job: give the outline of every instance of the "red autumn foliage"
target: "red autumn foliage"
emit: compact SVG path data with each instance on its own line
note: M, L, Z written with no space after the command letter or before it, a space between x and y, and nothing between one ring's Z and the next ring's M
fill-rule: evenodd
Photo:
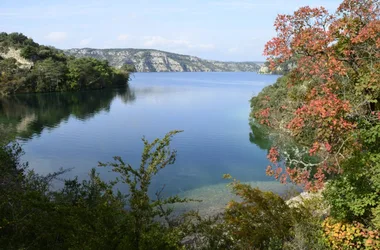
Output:
M289 74L288 90L303 85L307 92L305 97L294 110L286 107L286 112L292 112L292 117L286 127L292 136L303 138L309 138L313 142L308 145L310 155L319 156L323 159L311 175L311 169L306 167L286 166L286 171L267 169L267 173L274 176L284 182L288 179L307 188L318 189L322 187L327 175L331 173L339 173L339 162L342 158L342 151L350 152L347 141L351 140L357 127L356 120L352 118L369 116L380 120L380 113L375 103L380 101L380 5L378 0L344 0L335 13L331 14L323 7L318 8L302 7L291 15L278 15L274 25L278 35L266 44L264 54L269 56L268 60L273 69L282 63L291 60L296 62L296 66ZM271 122L271 108L267 107L255 113L255 117L262 124L270 125L276 129L275 124ZM279 168L278 160L281 153L277 149L273 148L269 151L268 158L275 168ZM350 144L360 148L360 143L352 140Z
M271 148L270 148L267 158L268 158L270 162L275 163L277 163L279 159L279 153L277 149L273 147Z

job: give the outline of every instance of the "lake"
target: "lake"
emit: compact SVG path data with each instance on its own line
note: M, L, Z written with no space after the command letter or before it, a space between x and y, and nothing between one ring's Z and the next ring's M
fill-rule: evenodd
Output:
M165 184L165 194L182 194L198 190L217 190L228 182L222 179L223 174L228 173L242 181L262 183L273 183L273 179L265 175L265 169L268 164L266 154L270 143L264 138L259 138L259 132L249 125L250 98L266 86L275 82L278 76L272 75L259 75L255 73L135 73L128 89L104 90L76 93L29 94L1 100L0 113L0 125L2 129L17 135L25 152L23 159L30 163L30 167L43 174L56 171L60 168L74 168L64 176L68 178L77 176L81 179L86 178L90 169L97 166L98 160L103 162L112 161L112 156L120 156L133 166L138 166L143 145L141 139L143 135L149 140L163 136L170 130L185 130L173 138L171 148L178 150L177 161L163 170L154 179L151 189L151 194ZM104 179L111 180L116 176L107 169L97 168Z

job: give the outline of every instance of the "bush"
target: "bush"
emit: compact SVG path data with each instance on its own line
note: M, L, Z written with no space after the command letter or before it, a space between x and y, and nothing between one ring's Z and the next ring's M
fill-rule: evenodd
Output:
M288 207L283 199L277 195L271 192L264 192L245 184L234 182L232 187L234 192L244 200L242 202L232 201L227 205L225 217L226 223L234 228L233 234L236 239L239 240L241 245L248 248L248 247L253 246L262 249L267 248L274 240L277 241L283 242L291 237L290 230L292 226L292 210Z
M102 181L94 169L90 172L89 179L80 182L76 179L64 180L64 186L61 190L51 191L50 185L63 171L45 176L40 176L27 169L27 165L21 163L20 158L22 151L18 145L3 145L0 149L0 183L2 190L0 194L0 249L152 249L180 249L183 235L174 225L170 217L172 211L168 205L178 202L184 202L188 200L175 197L163 199L158 192L157 199L152 201L147 194L151 179L155 175L162 169L175 161L176 152L169 149L171 137L181 131L172 131L162 139L157 139L150 143L144 139L144 149L141 167L136 169L126 163L119 157L115 157L116 162L99 165L108 166L121 175L118 180L108 183ZM114 190L117 182L128 184L130 192L128 196ZM156 218L163 218L167 224L162 223Z
M270 192L264 192L258 189L239 182L235 180L232 184L232 190L241 200L235 201L231 201L227 206L224 217L225 221L225 228L233 238L233 241L237 249L327 249L326 241L323 234L322 226L322 215L317 212L325 209L324 204L317 198L306 200L296 206L289 206L280 196Z
M380 233L378 230L374 230L367 228L362 224L357 222L351 223L343 223L335 221L329 217L323 224L323 226L325 233L328 238L330 244L333 249L371 249L380 249Z
M362 151L356 153L348 159L342 162L341 166L343 173L329 181L324 192L324 196L326 200L331 207L331 216L341 221L350 223L359 222L363 224L367 227L374 227L380 230L380 219L379 215L380 197L380 125L373 126L365 122L361 127L359 135L362 141Z

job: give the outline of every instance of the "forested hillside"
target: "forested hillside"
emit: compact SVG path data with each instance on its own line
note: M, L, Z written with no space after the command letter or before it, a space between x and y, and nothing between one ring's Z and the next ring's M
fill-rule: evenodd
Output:
M89 58L76 59L73 57L66 56L63 52L54 48L37 44L31 39L19 33L0 33L0 95L8 95L23 92L44 92L67 91L75 91L87 89L96 89L127 84L129 77L128 73L121 70L117 70L109 66L108 62Z

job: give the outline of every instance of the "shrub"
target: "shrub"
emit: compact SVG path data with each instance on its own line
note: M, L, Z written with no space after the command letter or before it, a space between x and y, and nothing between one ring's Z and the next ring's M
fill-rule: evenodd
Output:
M89 179L79 182L77 178L64 181L64 187L60 190L54 191L50 190L50 185L63 171L45 176L41 176L29 170L20 160L21 148L16 145L4 145L0 147L0 217L0 249L155 249L182 249L180 242L184 234L175 226L170 216L172 210L167 206L177 202L184 202L188 200L175 197L161 198L161 192L157 192L157 199L151 200L147 193L152 177L165 167L175 162L176 152L169 149L170 138L181 131L172 131L162 139L157 139L150 143L144 139L144 149L140 168L136 169L126 163L119 157L115 157L116 162L99 165L104 166L110 166L113 171L120 174L120 179L107 183L102 181L94 169L90 172ZM127 196L115 191L115 186L118 182L129 185L129 196ZM167 224L162 223L158 218L163 218Z
M380 232L377 230L371 230L370 228L366 228L363 224L357 222L349 223L343 223L335 221L331 218L327 218L323 224L323 227L330 244L333 249L357 249L361 248L370 249L380 249Z

